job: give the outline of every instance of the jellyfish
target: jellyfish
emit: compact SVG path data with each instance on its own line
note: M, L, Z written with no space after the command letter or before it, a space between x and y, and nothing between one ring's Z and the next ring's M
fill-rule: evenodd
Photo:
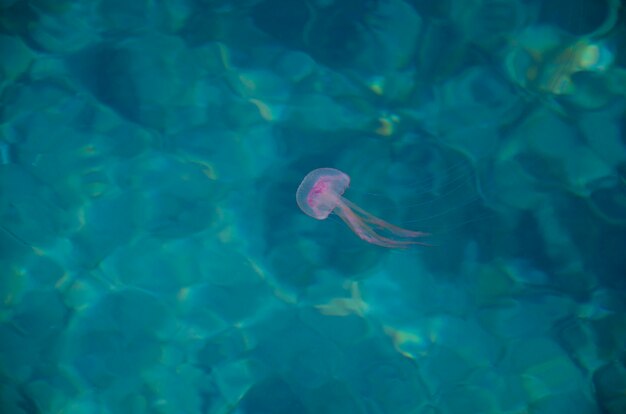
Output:
M426 233L404 229L389 223L369 213L342 196L350 183L350 177L341 171L331 168L320 168L312 171L307 174L298 188L296 194L297 204L304 213L318 220L324 220L333 212L339 216L359 238L369 243L389 248L404 248L414 244L427 244L417 239L429 235Z

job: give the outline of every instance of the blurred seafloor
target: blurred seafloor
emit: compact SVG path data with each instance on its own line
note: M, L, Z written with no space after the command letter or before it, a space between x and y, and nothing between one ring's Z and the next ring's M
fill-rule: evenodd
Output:
M0 0L0 413L196 413L277 414L626 413L626 10L619 0L238 0L125 0ZM321 222L304 215L295 205L295 191L304 174L318 167L336 167L352 176L346 198L394 224L431 233L433 245L395 252L362 242L335 216Z

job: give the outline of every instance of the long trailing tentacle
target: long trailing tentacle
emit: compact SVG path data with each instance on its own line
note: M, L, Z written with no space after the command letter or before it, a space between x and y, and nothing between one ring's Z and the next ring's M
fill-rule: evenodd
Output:
M416 244L429 245L415 238L426 236L426 233L418 232L400 228L384 221L372 215L344 198L343 197L337 207L336 212L339 216L351 229L356 235L366 242L388 248L405 248ZM398 239L382 235L372 228L372 225L389 232L392 236L397 236Z
M344 198L341 199L346 205L354 211L366 222L378 227L386 230L395 235L408 238L419 237L424 237L429 235L429 233L421 232L402 228L385 221L364 210L355 204Z

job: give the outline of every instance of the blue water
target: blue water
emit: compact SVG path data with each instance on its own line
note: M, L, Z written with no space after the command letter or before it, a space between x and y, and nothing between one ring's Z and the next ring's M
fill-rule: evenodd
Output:
M136 1L0 0L0 413L418 414L491 413L624 414L626 409L626 34L624 6L619 0L449 0L217 0ZM299 210L294 194L305 175L316 168L335 168L351 176L344 197L375 216L403 228L428 233L423 244L395 250L362 241L337 213L318 221Z

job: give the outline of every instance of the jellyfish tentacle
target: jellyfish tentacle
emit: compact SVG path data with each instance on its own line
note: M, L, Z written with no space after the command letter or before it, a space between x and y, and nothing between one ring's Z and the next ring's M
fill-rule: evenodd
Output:
M410 230L399 227L381 219L364 210L357 205L342 197L342 201L350 208L357 213L363 220L365 222L388 231L393 234L401 237L410 238L425 237L430 235L429 233Z
M393 248L405 247L409 244L412 244L408 241L397 241L380 235L374 231L371 227L364 223L356 216L347 211L346 214L338 214L357 236L366 242L384 247Z
M342 219L359 238L369 243L389 248L405 248L415 244L426 244L419 241L409 239L403 240L397 240L382 235L378 233L369 225L363 220L362 216L353 211L349 205L344 202L348 200L342 198L341 202L337 204L336 213Z

